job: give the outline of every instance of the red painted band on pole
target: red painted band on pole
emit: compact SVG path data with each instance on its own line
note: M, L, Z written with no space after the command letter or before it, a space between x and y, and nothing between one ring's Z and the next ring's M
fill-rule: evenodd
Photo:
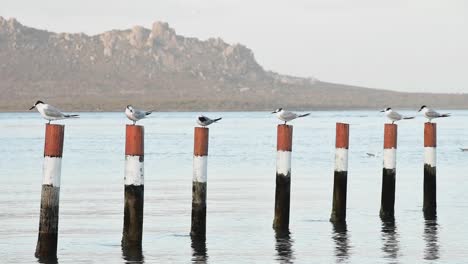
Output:
M436 133L436 123L434 123L426 122L424 128L424 147L436 147L437 136Z
M289 125L282 124L277 126L277 151L292 151L292 141L293 127Z
M385 124L384 129L384 149L388 149L397 148L397 125L395 124Z
M45 141L44 152L44 156L53 157L62 157L63 152L64 132L64 125L50 124L46 124Z
M349 124L343 123L336 123L336 148L343 148L348 149L349 147Z
M143 126L135 125L126 125L126 138L125 151L125 155L140 156L144 156L144 128Z
M209 129L205 127L195 127L194 132L194 156L207 156L208 154L208 145Z

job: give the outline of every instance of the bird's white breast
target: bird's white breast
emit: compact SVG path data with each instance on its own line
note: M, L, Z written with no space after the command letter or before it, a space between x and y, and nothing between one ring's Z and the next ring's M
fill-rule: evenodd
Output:
M127 108L125 112L126 116L131 120L134 121L138 121L138 119L136 119L131 111Z

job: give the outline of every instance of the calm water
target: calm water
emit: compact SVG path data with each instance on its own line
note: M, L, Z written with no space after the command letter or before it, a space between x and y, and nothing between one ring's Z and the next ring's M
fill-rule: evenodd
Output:
M465 263L468 256L468 232L465 227L468 215L468 152L461 152L459 147L468 147L468 111L452 111L453 117L438 121L438 220L425 223L422 212L423 168L423 117L400 123L397 161L396 220L394 224L384 224L379 219L384 117L379 112L362 111L340 112L312 112L310 117L294 121L290 234L276 235L272 228L275 180L276 142L276 119L266 112L234 113L212 113L208 116L223 116L223 120L210 127L210 144L208 169L207 243L193 243L188 235L190 229L193 135L194 117L199 113L159 113L140 123L145 125L145 207L143 257L145 263L420 263ZM128 122L122 113L82 113L80 119L61 122L66 124L61 189L58 257L60 263L136 263L122 256L120 245L123 218L124 125ZM37 236L42 174L44 123L37 112L24 114L0 114L0 258L2 263L33 263ZM351 123L348 185L347 226L334 226L328 221L331 210L334 152L334 130L336 121ZM367 153L373 153L376 157L368 157Z

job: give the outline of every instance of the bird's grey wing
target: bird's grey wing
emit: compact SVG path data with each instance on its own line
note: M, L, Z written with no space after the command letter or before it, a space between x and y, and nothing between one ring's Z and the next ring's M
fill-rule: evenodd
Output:
M282 116L284 117L282 118L289 119L293 119L297 118L297 114L293 113L294 112L285 111Z
M391 112L388 114L388 118L392 119L393 120L401 120L402 118L402 117L399 113L395 112Z
M44 113L48 116L52 117L57 118L63 117L64 115L59 109L49 105L47 108L44 108Z
M140 119L144 118L146 116L146 112L141 110L134 109L134 114L135 118Z
M429 117L440 117L440 113L437 112L431 109L428 109L427 113L426 111L426 116Z

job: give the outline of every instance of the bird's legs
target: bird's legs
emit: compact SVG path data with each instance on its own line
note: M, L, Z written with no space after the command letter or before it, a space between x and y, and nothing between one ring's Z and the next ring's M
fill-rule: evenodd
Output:
M285 120L284 125L286 125L287 121L286 122Z
M136 121L133 121L133 125L136 125Z

